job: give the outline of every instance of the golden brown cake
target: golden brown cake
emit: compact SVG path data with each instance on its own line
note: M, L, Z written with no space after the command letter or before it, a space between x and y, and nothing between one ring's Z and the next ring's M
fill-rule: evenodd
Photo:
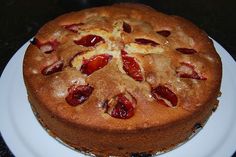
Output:
M197 128L201 127L209 117L218 104L217 99L220 87L222 74L221 61L212 43L207 34L190 22L180 17L167 15L156 11L150 7L139 4L114 4L116 5L88 9L63 15L45 24L38 32L26 51L23 64L24 79L30 103L44 125L55 136L76 149L92 153L99 156L134 156L146 154L154 154L161 151L167 151L188 139Z

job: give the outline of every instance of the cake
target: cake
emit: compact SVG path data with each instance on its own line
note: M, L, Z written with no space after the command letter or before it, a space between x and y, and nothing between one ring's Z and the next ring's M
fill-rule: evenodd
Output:
M97 156L143 156L167 151L186 141L198 128L202 128L205 123L217 106L222 74L222 66L220 58L207 34L188 20L177 16L169 15L159 12L148 6L137 4L122 3L109 6L91 8L65 14L45 24L37 33L27 49L23 61L23 74L29 101L35 114L50 134L72 147L80 151L88 152Z

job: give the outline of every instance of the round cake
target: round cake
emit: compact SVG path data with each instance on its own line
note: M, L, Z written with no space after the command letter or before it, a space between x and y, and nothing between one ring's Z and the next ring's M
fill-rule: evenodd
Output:
M38 118L51 134L70 146L81 151L89 152L98 156L135 156L147 154L154 154L158 152L167 151L184 142L199 128L201 128L218 105L217 97L219 96L222 73L221 61L213 45L212 40L208 38L206 33L190 22L180 17L161 13L148 6L137 4L130 4L126 3L88 9L63 15L45 24L38 32L25 53L23 64L23 75L28 94L29 101Z

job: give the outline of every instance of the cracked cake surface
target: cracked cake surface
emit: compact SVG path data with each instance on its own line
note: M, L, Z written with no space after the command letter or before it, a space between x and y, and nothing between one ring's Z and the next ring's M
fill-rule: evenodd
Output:
M115 155L120 156L127 156L133 153L152 153L169 149L186 140L194 130L196 124L203 124L208 118L218 103L217 99L220 88L222 72L221 61L211 41L206 33L190 22L180 17L163 14L147 6L139 4L130 4L126 3L88 9L63 15L45 24L38 32L28 48L24 58L23 68L24 80L26 85L30 103L35 109L45 126L66 143L78 149L88 151L103 156Z

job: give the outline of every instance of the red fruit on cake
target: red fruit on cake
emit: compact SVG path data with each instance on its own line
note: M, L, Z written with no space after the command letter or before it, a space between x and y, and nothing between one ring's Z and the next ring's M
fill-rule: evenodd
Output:
M179 144L185 142L197 129L202 128L218 104L217 98L220 91L222 72L221 60L207 34L192 23L180 17L161 13L146 5L125 3L88 9L63 15L45 24L39 31L29 46L24 56L23 69L24 79L28 94L29 101L38 118L51 134L76 149L94 154L98 156L134 156L151 155L156 153L170 150Z

